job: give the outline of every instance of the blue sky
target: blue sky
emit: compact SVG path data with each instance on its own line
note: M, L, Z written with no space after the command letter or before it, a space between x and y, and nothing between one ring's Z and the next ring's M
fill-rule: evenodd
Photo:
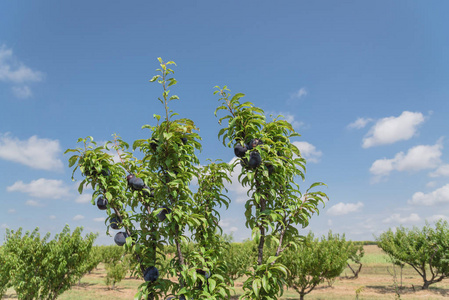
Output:
M199 157L203 163L208 158L229 161L233 160L233 151L222 146L216 136L220 127L213 113L218 103L212 87L226 85L235 93L240 92L268 114L283 114L302 136L295 140L308 161L305 188L315 181L325 182L330 200L320 214L313 217L308 229L322 235L330 229L355 240L369 240L388 228L398 226L420 226L440 218L449 218L449 146L447 138L449 126L449 42L447 13L449 5L446 1L284 1L276 4L272 1L190 1L114 3L107 1L1 1L0 9L0 227L33 229L39 226L43 232L59 233L67 222L71 227L84 226L85 231L101 232L97 243L112 244L114 239L105 235L104 214L89 203L89 195L79 196L71 179L65 149L76 147L77 138L91 135L98 141L110 140L115 132L128 142L146 137L141 125L154 123L152 115L163 110L157 99L161 92L160 86L148 82L158 66L157 57L177 62L175 78L180 82L171 90L182 99L171 107L182 116L193 119L200 129L204 144ZM229 211L222 211L222 225L226 233L234 232L237 241L250 236L244 225L244 197L237 183L229 186L232 203Z

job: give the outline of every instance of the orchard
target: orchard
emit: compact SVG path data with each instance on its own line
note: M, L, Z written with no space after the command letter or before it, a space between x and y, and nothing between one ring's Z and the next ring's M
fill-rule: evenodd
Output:
M247 190L248 198L245 207L246 226L251 230L257 253L247 269L242 299L276 299L281 296L290 274L289 265L280 261L285 250L297 248L300 240L298 227L306 227L312 214L317 213L319 205L327 198L326 194L313 188L325 185L315 182L303 193L296 179L305 179L305 160L291 140L299 135L288 122L280 116L268 122L262 109L249 102L242 102L243 94L239 93L232 95L227 87L215 88L219 103L215 113L222 128L217 134L223 145L233 152L238 159L229 164L218 160L208 160L208 164L201 165L197 154L201 149L201 138L193 120L181 117L169 108L170 103L180 99L168 89L177 83L171 68L174 62L165 62L159 57L160 68L150 81L160 83L163 95L157 99L161 105L161 115L153 114L156 125L142 125L147 131L147 138L128 143L117 135L103 145L98 145L92 137L80 138L81 147L66 150L73 153L69 160L69 166L73 167L72 180L78 169L84 178L79 185L79 193L86 187L93 188L92 203L107 214L107 232L115 231L114 241L133 257L138 266L138 271L145 281L139 288L137 299L226 299L230 297L232 281L224 261L228 245L222 237L218 208L229 206L231 200L226 194L225 184L231 182L230 176L236 165L241 164L241 172L238 176L239 183ZM167 246L175 248L175 255L169 258L163 250ZM183 246L189 243L194 245L189 251L183 251Z

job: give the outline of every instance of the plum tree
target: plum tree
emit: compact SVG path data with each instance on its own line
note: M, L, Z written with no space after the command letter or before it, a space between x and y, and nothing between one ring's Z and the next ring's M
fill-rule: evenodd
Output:
M249 141L245 154L234 162L234 166L239 163L243 166L237 178L243 186L248 188L249 199L245 203L246 226L252 230L252 237L257 244L257 261L247 273L247 279L242 287L245 291L243 299L274 299L282 295L283 289L288 273L288 267L277 261L285 249L295 244L300 237L297 226L306 227L312 214L318 211L318 205L327 199L327 195L320 191L310 191L315 187L325 185L321 182L313 183L304 194L300 192L300 185L294 181L298 178L305 179L305 160L296 146L292 143L291 139L300 136L287 121L278 116L271 121L267 121L263 110L255 106L250 102L239 103L244 94L239 93L232 96L226 86L222 88L217 87L215 94L220 95L220 105L214 112L225 111L226 115L219 119L219 123L226 126L219 131L219 136L223 141L224 146L229 147L243 141ZM277 246L272 249L266 249L266 242L271 242Z
M69 149L65 152L76 152L69 159L69 166L73 168L72 179L78 168L84 177L79 186L80 194L86 185L94 189L93 197L102 197L109 202L98 207L105 208L109 216L113 215L121 220L122 231L116 234L114 238L115 242L134 255L142 275L150 267L156 268L160 274L155 280L142 283L136 298L165 299L169 294L189 299L210 297L218 299L226 299L230 294L231 281L224 276L225 266L222 259L223 248L219 238L219 215L215 207L229 205L229 200L224 193L224 182L229 180L230 165L219 161L211 161L206 165L201 165L195 153L201 149L200 138L197 128L192 120L184 118L174 118L178 115L169 109L169 103L180 98L170 94L169 87L176 84L176 80L172 77L173 70L168 67L174 62L165 63L160 59L160 75L154 76L150 81L160 83L163 89L162 97L158 99L163 106L166 116L154 115L156 125L144 125L143 128L149 130L147 138L134 141L131 147L117 135L104 145L97 145L91 136L77 140L84 146L74 149ZM204 275L196 274L196 269L206 270L213 274L208 280L214 283L206 289L192 289L206 280ZM175 248L175 255L166 265L163 250L166 242ZM181 252L181 245L191 240L195 242L195 247L189 252ZM194 193L190 187L193 180L200 182L198 190ZM112 151L116 152L120 162L114 162ZM167 279L174 276L179 279L175 282ZM110 169L110 175L104 174L103 169ZM95 170L95 172L85 172L85 170Z
M160 72L149 81L160 83L163 89L162 97L158 98L164 109L165 116L153 114L156 124L141 126L148 131L146 138L134 141L131 146L114 133L114 140L98 146L91 136L77 140L84 146L66 151L76 153L69 158L69 166L73 167L72 180L78 167L84 177L79 186L80 194L85 186L91 186L94 191L92 199L100 196L107 200L102 209L121 220L122 232L117 233L114 239L136 258L141 274L153 266L160 274L154 282L147 281L140 286L136 298L159 299L172 295L180 299L225 299L230 297L231 279L226 276L226 265L223 259L226 244L221 237L220 218L217 207L228 207L230 200L226 195L225 182L231 182L230 173L238 162L243 166L239 179L242 184L248 187L251 199L246 203L246 224L252 231L252 236L258 245L257 262L244 285L246 298L272 299L281 294L288 268L275 260L294 242L285 243L284 238L298 237L297 225L307 226L309 219L326 196L323 192L310 192L310 187L303 196L295 180L297 176L304 179L305 161L289 138L299 136L285 120L278 119L266 123L263 111L249 102L240 104L239 100L244 94L238 94L230 99L226 88L219 90L223 103L214 111L228 110L229 114L219 121L229 120L228 127L220 130L219 135L228 147L234 146L234 153L238 158L235 163L229 164L216 160L201 164L196 154L201 148L198 129L192 120L180 117L168 107L171 101L179 100L178 96L170 94L169 88L178 82L171 76L174 72L170 67L174 62L165 62L159 57ZM174 248L175 254L168 264L163 263L165 242ZM275 252L264 256L265 239L279 242ZM188 251L182 251L182 246L191 242L195 245ZM119 162L114 161L112 151L116 152ZM195 192L190 188L193 184L199 186ZM168 277L177 277L178 281L170 281ZM311 188L324 184L315 182Z

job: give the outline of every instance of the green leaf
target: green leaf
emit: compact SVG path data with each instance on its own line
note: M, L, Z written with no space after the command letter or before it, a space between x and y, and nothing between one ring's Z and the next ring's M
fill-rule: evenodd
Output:
M156 75L152 77L153 78L148 81L153 82L155 81L162 76L159 75Z
M69 160L69 168L71 168L77 161L79 156L77 155L73 155Z
M212 292L215 290L216 285L216 281L214 279L210 278L208 279L209 291Z
M257 298L258 297L259 297L261 285L261 282L259 278L257 278L253 281L252 286L253 290Z

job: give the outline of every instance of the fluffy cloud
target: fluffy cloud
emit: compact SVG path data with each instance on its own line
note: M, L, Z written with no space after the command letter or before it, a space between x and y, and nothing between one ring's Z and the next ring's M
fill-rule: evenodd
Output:
M241 172L241 164L237 163L233 171L230 175L230 180L231 178L232 183L225 182L225 186L227 190L235 194L234 200L238 203L243 203L247 201L248 199L247 192L247 188L243 187L239 182L238 180L238 176ZM228 163L233 164L237 159L238 158L234 158Z
M360 129L365 127L369 122L373 121L372 119L368 118L358 118L357 120L352 123L350 123L347 127L350 129Z
M38 82L44 80L44 74L39 71L35 71L25 65L21 62L17 60L13 53L12 49L8 49L4 44L0 48L0 81L16 84L19 84L19 86L13 86L12 90L15 96L21 98L26 98L32 95L30 88L25 84L31 82Z
M439 166L434 172L429 173L430 178L431 177L434 177L449 176L449 164Z
M62 153L60 145L58 140L42 139L35 136L30 137L28 140L20 140L10 136L12 135L8 134L0 134L0 158L11 161L23 164L32 168L53 171L58 171L63 169L63 162L58 158Z
M81 220L85 218L83 215L77 215L73 217L73 220L76 221Z
M51 215L50 214L49 219L53 220L57 218L56 217L55 215Z
M423 113L404 111L399 117L389 117L378 120L373 126L363 140L362 147L365 148L387 144L391 144L403 140L407 140L411 138L416 134L418 126L426 120L422 114Z
M327 210L327 214L336 216L339 215L343 215L351 213L360 211L364 205L360 202L356 203L345 203L341 202L334 205Z
M34 180L29 183L24 183L23 181L19 181L15 182L12 186L7 187L7 192L20 192L25 193L33 197L39 198L60 199L69 196L70 192L70 188L67 186L65 186L62 180L55 180L40 178L41 179Z
M449 184L446 184L446 185L435 190L429 193L417 192L413 194L412 199L409 200L408 203L414 205L418 205L431 206L443 203L448 203L449 201Z
M27 98L31 97L32 95L31 89L27 86L15 86L11 88L14 95L18 98L24 99Z
M301 154L306 160L308 162L317 163L321 157L322 156L322 152L318 150L317 150L315 146L307 142L293 142L294 145L300 150Z
M401 152L397 153L394 158L390 159L383 158L375 161L372 165L370 169L371 174L375 175L377 180L384 176L388 176L392 170L401 171L417 171L436 168L441 162L442 148L443 148L440 141L433 145L420 145L410 148L407 153Z
M308 93L305 87L301 87L298 91L295 92L290 95L290 99L299 99L307 95Z
M442 219L448 221L449 221L449 218L447 216L443 215L433 215L430 217L426 219L430 222L436 222Z
M25 202L25 205L34 207L38 207L43 206L39 201L33 200L29 200Z
M76 204L77 203L90 203L92 199L92 195L86 193L84 193L80 195L75 199Z
M399 214L393 214L389 217L383 220L383 223L396 223L400 224L411 223L415 223L420 221L421 219L418 214L414 213L412 213L407 217L401 217L401 215Z

